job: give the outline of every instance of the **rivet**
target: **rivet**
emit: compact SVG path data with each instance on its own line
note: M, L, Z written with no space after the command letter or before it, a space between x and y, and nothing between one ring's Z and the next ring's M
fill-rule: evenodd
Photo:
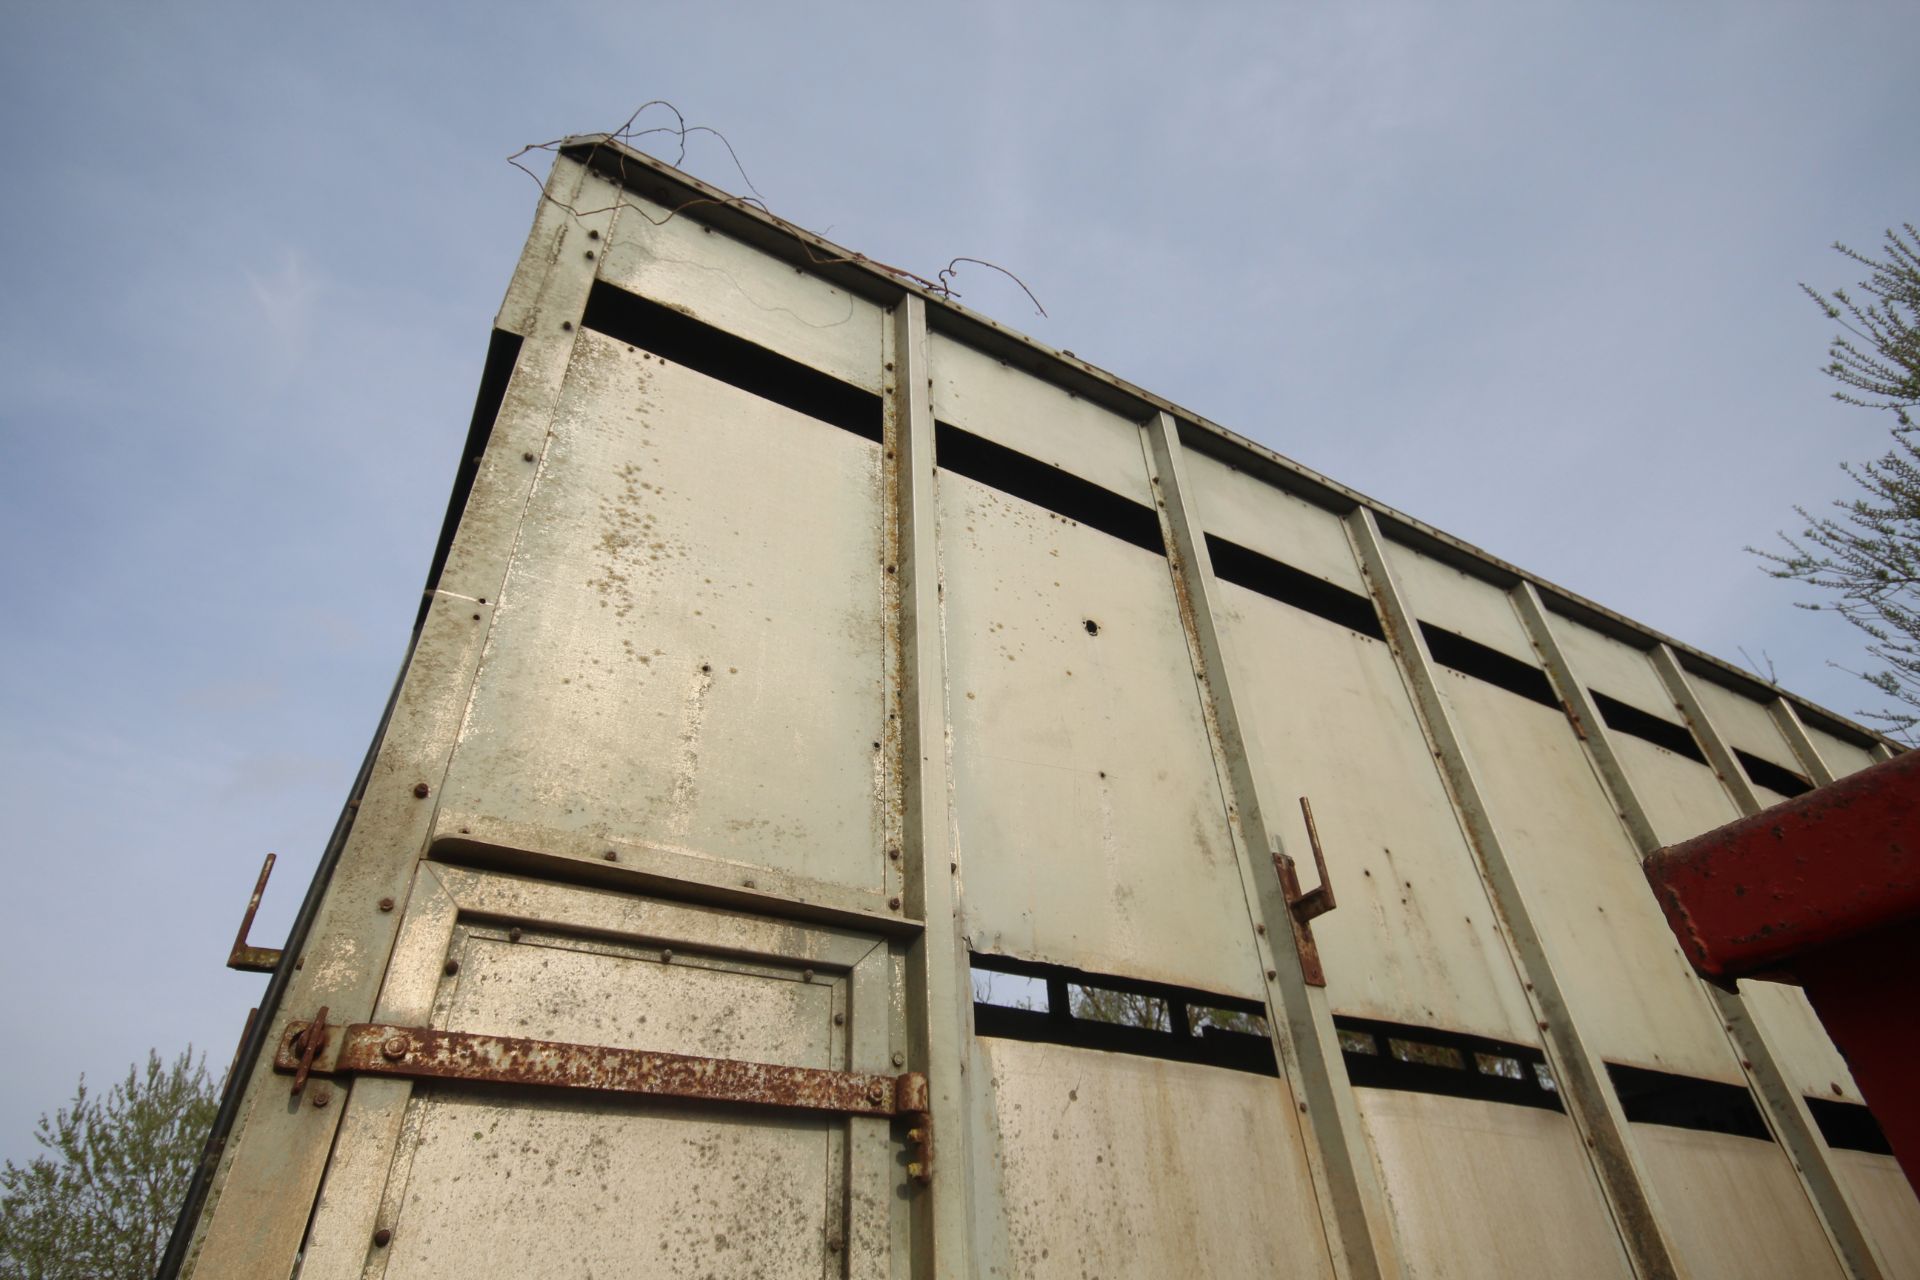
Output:
M901 909L902 901L899 896L889 897L888 904L890 909L897 910Z
M747 878L742 881L743 888L753 889L757 887L755 879Z
M384 897L378 901L378 907L381 912L390 912L394 909L395 903L394 899L390 897Z
M411 1046L409 1041L405 1036L397 1035L389 1038L383 1042L382 1051L384 1056L392 1060L397 1060L405 1056Z
M1266 927L1262 924L1256 924L1256 933L1262 935L1266 934Z
M1741 1061L1742 1070L1752 1070L1752 1062L1748 1059L1743 1058Z
M536 461L536 455L531 451L525 451L523 454L523 461L530 463Z
M1308 1110L1308 1105L1303 1101L1297 1103L1299 1113L1306 1114Z
M662 961L670 963L673 959L674 952L669 948L661 950Z
M826 1242L826 1246L829 1252L838 1253L842 1247L842 1242L838 1237L830 1236Z
M481 620L481 616L478 612L472 615L472 620L476 621Z
M445 963L443 967L443 971L446 975L451 976L455 975L459 971L460 965L457 959L449 958Z
M373 1242L376 1246L385 1247L390 1242L392 1233L388 1228L383 1227L376 1230L373 1234Z
M1548 1021L1544 1020L1540 1020L1537 1025L1540 1030L1545 1031L1550 1029L1550 1025Z
M877 1080L869 1084L867 1091L867 1097L871 1103L878 1104L884 1100L884 1089L882 1083Z
M1277 970L1273 969L1266 969L1265 974L1267 979L1272 980L1277 978Z
M894 848L889 848L887 852L889 859L897 861L900 857L900 850L896 847Z
M431 789L428 783L422 781L415 784L413 788L413 793L416 798L425 798L429 796Z
M511 942L518 942L522 936L522 930L518 927L511 927L508 932L508 940Z
M315 1084L310 1093L311 1105L316 1108L323 1108L330 1104L331 1098L331 1088L325 1084Z
M562 321L561 325L562 331L571 331L574 327L571 321Z
M618 860L618 855L616 851L612 850L608 850L603 853L603 859L610 862L614 862Z
M590 228L587 234L590 240L598 240L600 237L600 231Z
M814 980L814 971L810 968L805 968L802 973L802 981L810 983Z
M892 1063L895 1067L904 1067L906 1060L906 1055L900 1051L895 1051L892 1055L891 1059Z
M844 1012L836 1012L833 1016L833 1021L835 1025L844 1025L845 1021L845 1016Z
M584 257L588 260L593 260L595 257L595 253L591 250L587 250Z

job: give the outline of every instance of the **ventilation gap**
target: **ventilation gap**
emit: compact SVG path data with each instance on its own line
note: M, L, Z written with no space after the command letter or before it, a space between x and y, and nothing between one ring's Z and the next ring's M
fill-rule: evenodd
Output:
M1827 1098L1808 1097L1804 1100L1828 1147L1853 1150L1888 1156L1894 1154L1887 1138L1877 1120L1866 1106Z
M1705 756L1687 727L1631 706L1597 691L1589 689L1597 710L1607 726L1617 732L1636 737L1701 764L1706 764Z
M877 395L684 314L597 280L592 287L582 322L584 327L815 419L876 442L882 438L882 401Z
M1205 539L1216 577L1375 639L1384 640L1384 634L1371 601L1367 597L1341 588L1309 573L1210 534Z
M1338 1015L1334 1019L1349 1079L1357 1087L1437 1094L1555 1110L1564 1110L1540 1049L1445 1030Z
M1610 1063L1606 1066L1628 1121L1720 1133L1766 1141L1773 1137L1749 1091L1741 1086Z
M1278 1074L1262 1005L1196 990L977 953L972 958L975 1032L982 1036L1048 1043L1189 1062L1271 1076Z
M1092 528L1160 556L1165 554L1158 516L1151 508L1018 451L942 422L936 424L936 455L940 467L1047 510L1067 520Z
M456 533L466 507L522 345L522 336L497 328L492 331L463 452L431 562L426 587L415 622L416 633L424 621L434 593L437 589Z
M1433 661L1452 670L1481 680L1557 711L1564 711L1545 673L1538 668L1481 643L1426 622L1419 624Z
M1814 789L1809 780L1781 766L1735 748L1733 753L1750 781L1757 786L1764 787L1790 799Z

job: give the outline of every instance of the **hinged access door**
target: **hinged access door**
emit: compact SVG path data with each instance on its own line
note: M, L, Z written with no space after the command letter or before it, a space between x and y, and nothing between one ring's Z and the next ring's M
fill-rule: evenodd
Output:
M486 1274L886 1276L894 1195L911 1177L891 1142L893 1121L924 1100L924 1088L892 1066L886 944L845 930L427 863L421 865L380 1001L371 1023L332 1027L313 1044L306 1026L289 1030L279 1053L290 1073L305 1059L310 1075L294 1105L325 1105L346 1088L346 1113L310 1230L300 1276L423 1278Z

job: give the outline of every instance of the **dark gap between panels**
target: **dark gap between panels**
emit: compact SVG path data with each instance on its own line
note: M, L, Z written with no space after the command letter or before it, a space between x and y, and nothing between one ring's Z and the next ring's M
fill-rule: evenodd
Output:
M881 397L818 370L660 304L597 280L592 286L582 323L584 327L815 419L878 443L882 439L883 415Z
M1061 517L1109 535L1159 556L1165 552L1158 516L1151 508L1033 457L944 422L936 422L935 451L939 467L1045 509Z
M1770 1141L1774 1138L1749 1090L1743 1086L1610 1063L1606 1065L1624 1114L1630 1122L1663 1125Z
M1805 1101L1828 1146L1887 1156L1894 1154L1889 1141L1878 1122L1867 1106L1828 1098L1807 1097Z
M1629 705L1598 691L1589 689L1597 711L1607 726L1615 731L1639 738L1701 764L1707 763L1705 756L1687 727Z
M1537 667L1479 642L1427 622L1419 622L1420 628L1434 662L1460 673L1474 677L1544 706L1564 712L1546 674Z
M1334 1020L1350 1082L1357 1087L1437 1094L1555 1110L1565 1109L1541 1049L1452 1031L1335 1014Z
M1767 788L1790 799L1814 789L1809 780L1783 767L1734 747L1733 753L1748 778L1754 785Z
M1377 640L1385 638L1371 599L1333 584L1307 572L1208 533L1206 543L1216 577Z

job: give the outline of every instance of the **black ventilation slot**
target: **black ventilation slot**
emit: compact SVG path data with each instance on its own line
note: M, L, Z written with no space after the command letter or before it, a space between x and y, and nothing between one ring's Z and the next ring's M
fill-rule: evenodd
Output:
M1371 601L1306 572L1210 534L1205 539L1216 577L1378 640L1385 637Z
M1553 709L1563 710L1545 673L1536 667L1481 643L1426 622L1418 624L1434 661L1455 671L1481 680Z
M1563 1111L1564 1107L1540 1049L1451 1031L1338 1015L1334 1018L1349 1079L1357 1087L1437 1094Z
M1732 752L1753 785L1767 788L1789 799L1814 789L1809 780L1783 767L1736 748Z
M499 328L492 331L464 449L431 563L425 591L415 625L417 631L425 616L441 577L495 423L522 344L521 336Z
M1158 516L1149 507L1020 452L943 422L936 424L936 456L940 467L1161 556L1165 554Z
M1705 756L1687 727L1631 706L1597 691L1589 689L1596 708L1606 725L1617 732L1638 738L1702 764L1706 763Z
M1890 1156L1894 1154L1887 1138L1877 1120L1866 1106L1827 1098L1807 1097L1805 1101L1828 1146Z
M1771 1141L1773 1137L1749 1091L1741 1086L1610 1063L1607 1068L1626 1118L1631 1122L1663 1125Z
M1184 988L977 953L972 957L975 1032L982 1036L1040 1042L1181 1061L1270 1076L1278 1075L1263 1007L1257 1003Z
M883 415L881 397L667 307L598 281L592 285L582 326L798 412L877 442L882 438Z

